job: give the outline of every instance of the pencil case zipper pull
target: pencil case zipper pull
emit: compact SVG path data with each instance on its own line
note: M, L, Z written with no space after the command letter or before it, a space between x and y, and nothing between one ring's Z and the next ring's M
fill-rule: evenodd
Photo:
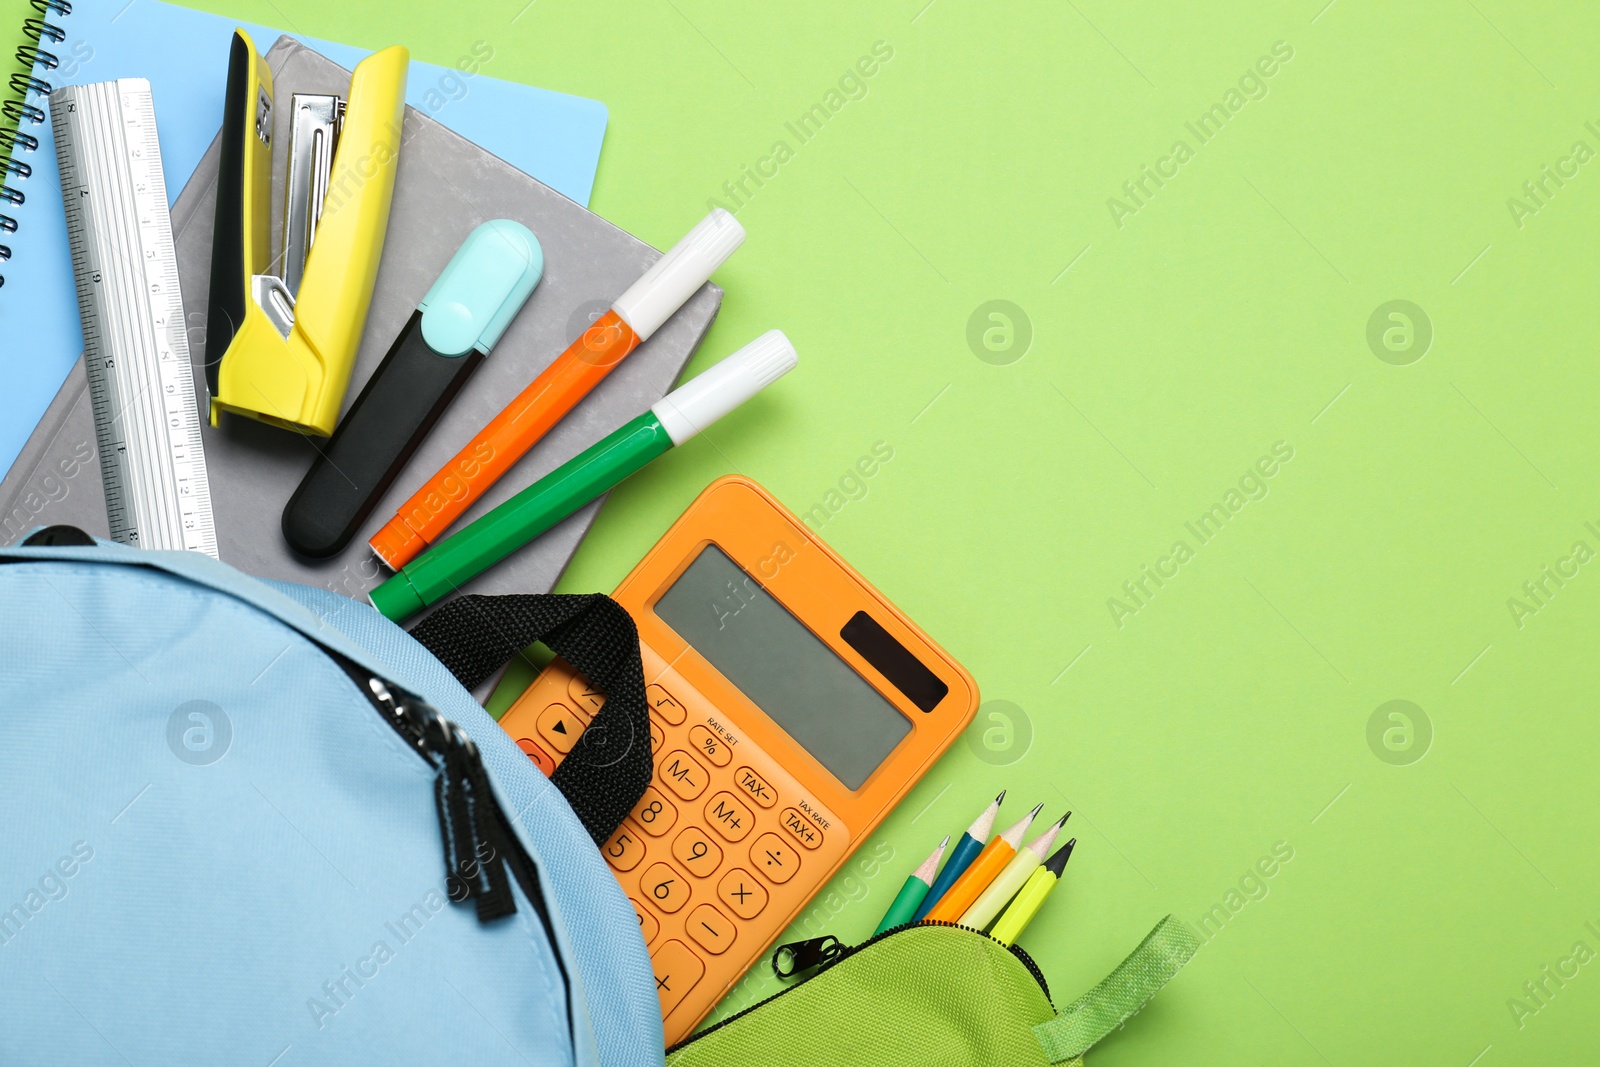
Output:
M788 979L814 968L825 968L849 952L849 948L833 935L824 936L785 944L775 947L771 962L774 973L780 979Z
M370 677L367 688L396 728L438 771L433 788L443 847L448 895L456 902L473 901L480 922L488 922L514 914L517 910L507 869L508 849L497 813L496 802L477 746L462 729L425 702L378 679Z

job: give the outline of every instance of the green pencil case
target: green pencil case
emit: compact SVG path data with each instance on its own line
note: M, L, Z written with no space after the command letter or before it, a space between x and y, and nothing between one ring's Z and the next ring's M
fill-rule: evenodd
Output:
M1080 1064L1083 1053L1138 1011L1192 956L1201 943L1189 928L1170 914L1099 984L1058 1013L1053 1006L1043 973L1021 948L1007 946L969 927L926 922L898 927L853 948L824 950L831 958L811 976L667 1050L667 1067L747 1067L774 1062L789 1067L888 1067L905 1063L949 1067L1039 1067ZM817 954L821 939L779 949Z

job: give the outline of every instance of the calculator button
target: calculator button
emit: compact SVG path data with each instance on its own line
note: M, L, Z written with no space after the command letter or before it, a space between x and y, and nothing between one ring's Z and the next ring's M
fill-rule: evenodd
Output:
M720 867L723 856L722 849L698 827L690 826L679 833L672 846L672 854L689 872L697 877L708 877Z
M629 901L636 913L639 923L642 936L647 946L654 940L660 929L659 921L636 900L630 897Z
M690 913L685 928L690 937L709 953L719 955L734 943L736 935L735 924L709 905L701 904Z
M662 1015L667 1016L673 1011L704 974L706 965L692 950L678 940L670 940L658 948L652 957L653 968Z
M665 737L662 727L652 718L649 722L652 755L659 752L664 745Z
M569 683L569 695L578 708L592 715L597 712L604 702L605 698L604 694L597 690L583 676L574 674Z
M780 885L790 880L798 870L800 860L799 855L791 845L773 833L765 833L751 846L750 861L755 868L769 880Z
M624 872L631 870L644 858L646 847L637 830L625 822L602 847L609 864L617 871Z
M658 862L646 870L640 881L640 888L645 898L667 914L674 913L683 907L690 897L689 881L686 877L666 864Z
M814 823L795 808L784 808L780 820L784 828L802 845L808 849L818 848L822 843L822 832Z
M703 793L709 781L709 773L683 750L676 750L658 762L658 776L669 788L684 800L693 800Z
M666 834L676 821L677 810L663 794L653 787L647 787L631 815L648 834L659 837Z
M529 738L519 738L517 742L518 747L532 760L543 774L548 777L554 773L555 765L553 760L539 745Z
M564 703L552 703L541 712L536 721L538 733L551 748L564 755L570 752L587 723Z
M776 792L769 784L749 767L741 767L735 776L736 782L743 793L758 804L765 808L772 808L777 800Z
M696 725L690 732L690 738L694 751L718 767L726 766L731 761L731 753L725 741L703 725Z
M718 899L742 919L751 920L762 911L769 898L767 890L745 870L734 868L722 878L718 886Z
M715 795L705 808L705 819L727 840L737 842L747 836L753 826L754 816L731 792L723 791Z
M653 683L647 687L647 699L650 706L669 724L680 725L686 720L687 712L683 705L659 684Z

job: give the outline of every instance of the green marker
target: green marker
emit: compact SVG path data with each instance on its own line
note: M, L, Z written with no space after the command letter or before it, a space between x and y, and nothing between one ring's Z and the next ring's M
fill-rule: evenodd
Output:
M793 346L780 330L771 330L663 398L644 413L477 520L429 549L369 594L371 602L389 619L399 621L452 593L671 448L684 443L794 367L798 359Z
M929 892L939 864L950 838L948 834L938 847L907 880L874 932L874 937L890 929L913 921L916 912Z

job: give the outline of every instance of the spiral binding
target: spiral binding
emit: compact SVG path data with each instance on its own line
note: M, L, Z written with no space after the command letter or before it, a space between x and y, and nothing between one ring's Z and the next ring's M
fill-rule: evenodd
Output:
M41 146L39 137L23 130L24 125L41 126L48 118L44 108L30 101L30 97L42 98L51 92L53 85L36 76L35 72L53 70L59 66L59 57L45 48L46 41L52 44L64 41L66 31L42 18L29 17L24 23L24 34L32 43L21 46L15 54L20 69L10 75L9 88L13 95L0 104L0 111L6 122L15 124L15 128L0 128L0 149L5 155L4 169L0 173L0 265L12 258L11 248L4 241L18 230L18 219L3 212L9 206L21 206L26 200L25 193L15 186L32 175L32 167L16 157L22 152L34 152ZM42 16L69 16L73 8L68 0L30 0L32 7ZM0 273L0 286L4 285L4 275Z

